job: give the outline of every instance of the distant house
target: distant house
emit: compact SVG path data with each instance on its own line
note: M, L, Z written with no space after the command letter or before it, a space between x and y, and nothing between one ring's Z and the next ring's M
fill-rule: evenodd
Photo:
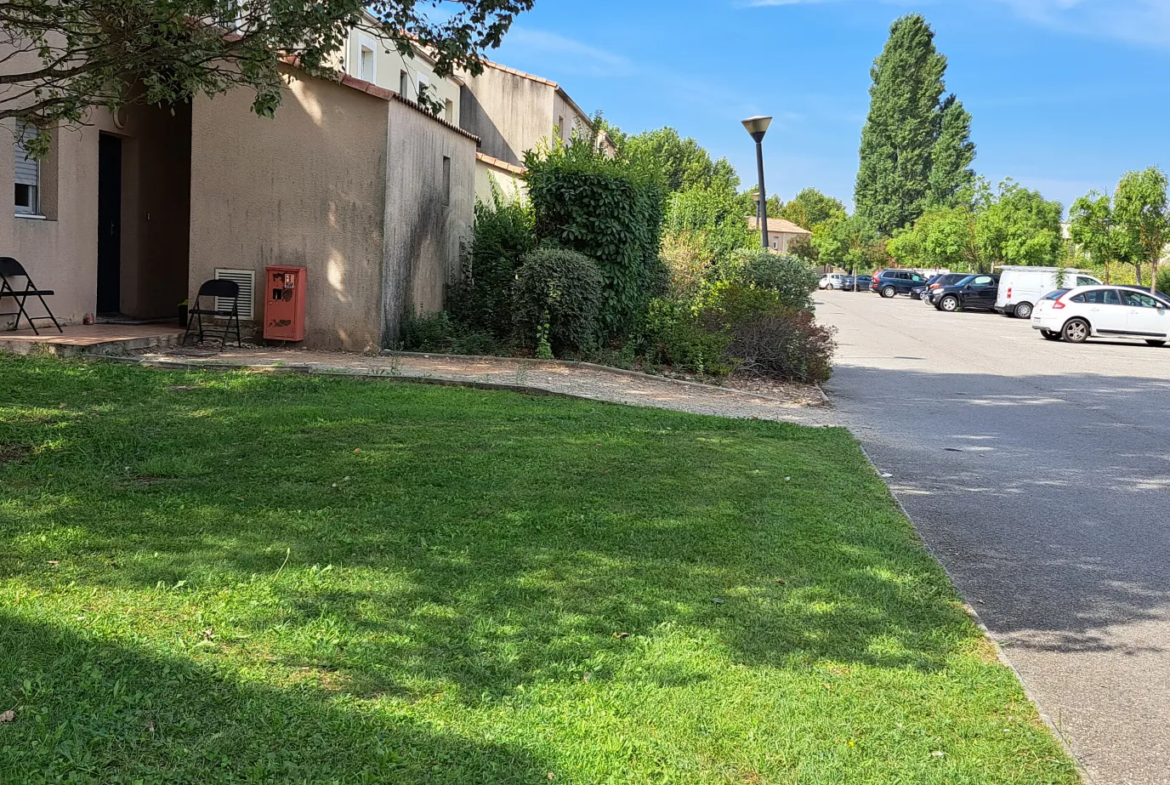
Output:
M567 142L575 136L595 137L595 143L610 156L616 154L616 147L604 132L599 134L591 119L557 82L486 61L480 75L461 74L459 125L480 139L477 167L477 197L485 201L490 195L490 182L493 178L505 191L522 190L524 155L542 142L556 138Z
M799 238L811 238L812 232L803 228L788 220L779 218L768 218L767 223L769 242L769 247L776 252L785 254L789 252L793 242ZM759 225L757 216L750 216L746 219L750 229L759 233Z

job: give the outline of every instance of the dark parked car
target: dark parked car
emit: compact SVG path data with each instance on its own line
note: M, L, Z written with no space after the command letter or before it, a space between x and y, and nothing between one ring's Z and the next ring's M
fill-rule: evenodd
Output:
M914 299L920 299L926 301L929 293L940 288L958 283L971 275L966 273L950 273L936 275L930 278L923 286L917 287L911 290L911 297Z
M885 298L891 298L899 294L909 295L913 288L924 285L926 280L921 274L908 270L881 270L875 276L871 284L871 290L880 294Z
M999 275L990 275L979 274L968 276L956 284L939 288L932 293L932 299L939 310L949 312L966 309L994 310L998 293Z
M853 278L847 278L843 288L844 291L865 290L871 289L872 281L872 276L864 275L858 275L855 283Z

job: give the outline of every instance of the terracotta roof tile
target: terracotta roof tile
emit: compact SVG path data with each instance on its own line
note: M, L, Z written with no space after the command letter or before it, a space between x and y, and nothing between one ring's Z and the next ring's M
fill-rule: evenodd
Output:
M507 171L515 175L521 176L526 175L528 170L525 167L516 165L478 151L476 154L477 159L487 164Z
M773 232L795 234L810 235L813 233L801 227L792 222L785 219L769 217L767 220L768 231ZM751 230L759 230L758 217L749 215L746 219Z

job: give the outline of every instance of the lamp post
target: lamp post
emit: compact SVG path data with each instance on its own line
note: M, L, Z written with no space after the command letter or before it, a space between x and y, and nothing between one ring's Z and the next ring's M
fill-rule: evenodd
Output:
M758 170L758 197L757 220L761 231L762 245L766 250L769 246L767 222L767 199L765 189L764 167L762 142L772 120L771 117L756 116L741 122L756 143Z

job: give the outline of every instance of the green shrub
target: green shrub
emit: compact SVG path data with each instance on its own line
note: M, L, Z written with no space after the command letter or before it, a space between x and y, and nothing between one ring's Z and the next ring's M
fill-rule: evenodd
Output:
M451 352L457 331L455 325L446 311L420 315L408 315L403 321L401 332L402 348L407 351L438 352Z
M712 285L705 294L701 307L705 323L712 329L730 327L783 306L779 293L775 290L753 286L741 280L725 280Z
M611 159L594 149L590 140L575 140L567 144L554 143L554 147L529 153L526 157L528 191L534 214L534 229L538 240L586 255L595 262L603 280L603 297L599 314L603 336L614 341L627 338L642 319L651 296L665 288L666 276L658 257L665 196L656 172L641 164L619 158Z
M812 293L816 291L820 276L812 266L798 257L777 254L763 249L736 252L733 263L733 277L755 287L776 292L780 303L792 309L812 310Z
M559 248L538 249L527 256L517 273L513 311L517 336L523 345L537 349L539 356L549 350L558 357L570 352L587 351L597 344L603 282L597 267L591 259L579 253Z
M673 298L661 297L651 301L644 330L647 358L651 363L668 365L678 369L700 374L725 375L732 370L725 361L725 353L731 338L730 334L719 326L705 323L702 310L688 302Z
M516 272L525 256L535 248L531 211L518 201L507 202L493 181L492 204L476 202L472 244L465 250L461 278L448 292L448 305L452 318L471 333L486 333L501 341L510 340L513 324L511 309Z
M711 188L698 186L673 194L668 202L664 227L667 235L694 233L701 239L705 252L719 265L725 265L737 250L746 249L759 242L759 235L749 228L747 221L734 191L727 188Z

